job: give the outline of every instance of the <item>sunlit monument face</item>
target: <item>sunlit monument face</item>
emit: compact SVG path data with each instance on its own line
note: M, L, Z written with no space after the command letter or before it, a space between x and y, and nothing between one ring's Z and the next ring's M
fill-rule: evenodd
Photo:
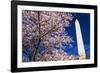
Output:
M90 23L89 24L90 19L90 15L86 13L76 13L62 12L44 11L25 10L24 10L22 10L22 45L23 49L22 54L22 60L23 62L40 61L59 61L76 60L80 60L89 59L90 57L90 27L89 29Z

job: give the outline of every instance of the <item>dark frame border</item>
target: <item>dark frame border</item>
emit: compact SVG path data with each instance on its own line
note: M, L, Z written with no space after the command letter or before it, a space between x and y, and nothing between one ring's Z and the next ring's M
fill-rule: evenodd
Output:
M51 70L66 69L80 68L84 68L97 67L97 6L95 5L87 5L73 4L69 4L55 3L40 2L26 1L11 1L11 72L19 72L32 71L36 71ZM94 25L95 23L94 28L94 49L95 47L94 54L94 64L87 64L73 65L67 65L55 66L41 67L35 67L21 68L17 68L17 7L18 5L22 5L37 6L43 6L52 7L56 7L67 8L65 7L70 8L74 8L89 9L93 9L94 11Z

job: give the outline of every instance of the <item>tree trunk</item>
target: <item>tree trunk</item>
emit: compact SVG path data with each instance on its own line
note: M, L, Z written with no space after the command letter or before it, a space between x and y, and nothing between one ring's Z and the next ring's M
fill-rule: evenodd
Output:
M33 61L36 61L36 57L39 47L41 40L41 35L40 31L41 27L40 29L41 25L40 27L40 11L38 11L38 24L39 34L38 43L35 50L33 57ZM34 41L33 43L35 43Z

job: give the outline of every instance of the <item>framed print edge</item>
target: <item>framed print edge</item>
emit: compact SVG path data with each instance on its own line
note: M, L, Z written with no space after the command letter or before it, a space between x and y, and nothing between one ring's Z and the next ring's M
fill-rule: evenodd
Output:
M15 1L11 1L11 72L16 72L17 66L17 5ZM16 17L15 18L15 16L16 16ZM16 33L15 34L15 32L16 32Z
M96 24L94 27L94 33L95 31L94 36L94 40L95 38L94 44L94 48L96 48L94 52L94 57L95 55L94 60L95 60L94 63L97 68L98 64L98 33L97 35L98 31L97 32L98 28L97 30L98 24L98 18L97 20L98 16L97 13L98 15L98 8L99 7L95 6L94 11L94 24Z
M32 71L36 71L51 70L66 69L80 68L84 68L97 67L97 6L95 5L87 5L71 4L65 4L55 3L39 2L35 2L31 1L33 2L29 1L30 2L26 1L11 1L11 72L19 72ZM67 8L65 7L72 8L76 8L89 9L93 9L94 11L94 49L95 47L94 54L94 64L84 64L72 65L68 65L52 66L36 67L30 67L22 68L18 68L18 62L17 64L18 60L18 57L17 59L18 55L17 56L18 52L18 49L17 51L18 47L17 48L18 44L18 41L17 43L18 37L17 38L18 32L17 30L18 26L18 21L17 23L18 17L17 18L18 14L18 5L22 5L25 6L23 5L32 6L39 6L48 7L52 7Z

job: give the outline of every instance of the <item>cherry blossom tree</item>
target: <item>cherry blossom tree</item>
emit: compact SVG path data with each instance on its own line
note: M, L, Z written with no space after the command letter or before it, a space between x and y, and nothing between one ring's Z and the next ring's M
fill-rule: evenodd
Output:
M74 55L69 55L61 49L60 50L54 49L50 50L45 51L43 54L38 53L36 59L36 61L61 61L70 60L74 60L78 58L79 57L72 56Z
M65 32L65 28L63 27L68 27L70 26L70 22L73 18L72 14L67 12L61 12L45 11L38 11L26 10L22 10L22 41L23 51L26 48L31 48L32 50L32 52L30 56L29 55L29 60L32 61L50 61L63 60L67 60L74 59L74 57L72 56L67 55L67 53L63 51L63 46L66 45L71 47L72 46L71 43L73 42L72 37L71 38L68 34L68 32ZM37 51L42 48L44 48L44 53L41 54Z

